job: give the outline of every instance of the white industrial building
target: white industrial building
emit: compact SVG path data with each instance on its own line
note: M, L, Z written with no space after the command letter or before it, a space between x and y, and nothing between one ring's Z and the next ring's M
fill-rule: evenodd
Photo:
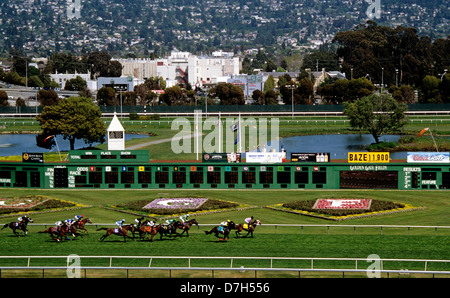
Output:
M61 88L64 88L67 81L73 79L74 79L78 76L80 77L87 82L87 85L88 89L95 89L95 88L94 84L90 80L90 73L79 73L75 72L74 74L64 73L58 73L57 70L55 74L50 74L51 79L60 85Z
M200 87L225 81L224 77L228 77L239 74L241 67L241 63L239 57L233 57L233 53L218 51L209 56L202 55L198 56L188 52L172 51L170 56L154 60L146 59L114 59L122 64L123 68L122 73L123 76L132 76L140 80L151 77L162 77L167 83L167 87L177 84L184 84L188 83L193 87Z

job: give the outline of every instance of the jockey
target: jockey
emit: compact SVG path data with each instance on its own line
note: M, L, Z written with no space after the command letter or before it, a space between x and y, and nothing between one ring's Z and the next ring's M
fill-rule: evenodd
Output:
M137 228L140 228L142 224L142 219L143 221L144 217L139 217L141 218L136 218L135 221L137 224Z
M226 227L227 227L230 222L229 218L228 220L224 221L221 222L219 228L217 229L221 232L223 232Z
M187 220L189 216L189 214L184 214L186 215L182 215L178 218L180 219L182 224L184 225L185 221L187 221Z
M252 224L251 223L254 217L252 216L250 217L245 218L244 222L248 224Z
M75 221L79 221L85 216L83 215L75 215L74 219L75 217Z
M67 226L71 226L74 222L74 219L66 219L65 222L67 225Z
M120 220L115 223L119 228L121 231L122 229L122 227L125 221L125 219L121 219L123 220Z
M169 225L169 226L176 222L176 220L174 219L170 219L166 220L167 225Z
M227 227L230 222L229 218L227 221L224 221L220 223L221 226L226 227Z

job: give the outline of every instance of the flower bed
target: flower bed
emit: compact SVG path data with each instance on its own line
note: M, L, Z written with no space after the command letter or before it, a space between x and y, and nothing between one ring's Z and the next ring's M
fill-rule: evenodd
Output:
M370 199L341 199L332 198L328 199L317 199L313 207L313 209L359 209L368 210L370 209L372 200Z
M63 209L75 209L84 207L88 207L87 206L68 201L61 200L44 196L34 195L33 196L17 197L0 198L0 216L9 216L15 214L33 213L40 212L44 212L59 211Z
M35 207L37 205L48 200L48 198L41 196L30 196L26 197L20 197L4 198L0 198L0 210L11 209L22 209Z
M354 198L350 199L342 198L338 199L334 198L329 199L307 200L267 206L266 208L303 215L338 221L348 219L374 216L379 215L423 209L425 207L415 207L408 204L370 199L360 199ZM337 200L340 200L340 204L336 204ZM332 200L336 200L334 205ZM343 201L347 203L342 204Z
M198 198L161 198L157 199L134 201L112 206L115 210L140 215L145 215L157 218L158 217L170 217L177 216L181 214L202 215L231 210L253 208L252 206L240 204L232 202L214 199Z
M162 198L160 199L156 199L144 206L143 209L198 209L203 203L208 200L204 198Z

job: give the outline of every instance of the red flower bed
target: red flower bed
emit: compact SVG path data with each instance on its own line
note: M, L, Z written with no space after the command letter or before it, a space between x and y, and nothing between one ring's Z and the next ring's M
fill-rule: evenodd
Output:
M329 198L327 199L317 199L315 205L314 203L313 209L355 209L366 210L370 209L371 204L372 200L370 199L348 199L344 198L344 199Z

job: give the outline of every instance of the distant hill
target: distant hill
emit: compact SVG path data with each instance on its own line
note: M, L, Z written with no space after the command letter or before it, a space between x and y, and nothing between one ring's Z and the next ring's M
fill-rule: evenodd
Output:
M297 48L301 46L312 47L331 40L338 31L349 30L358 24L366 22L369 4L364 0L337 1L333 0L75 0L68 11L68 0L18 0L0 2L0 55L6 55L12 46L37 56L47 56L56 52L67 51L75 53L85 53L95 50L106 50L113 55L150 55L153 51L157 54L176 48L180 50L200 53L219 48L229 50L240 50L244 48L265 47L288 47ZM407 2L398 0L379 0L381 4L380 18L374 20L380 25L414 27L421 34L429 36L433 39L447 37L450 17L448 1L442 0L412 0Z

